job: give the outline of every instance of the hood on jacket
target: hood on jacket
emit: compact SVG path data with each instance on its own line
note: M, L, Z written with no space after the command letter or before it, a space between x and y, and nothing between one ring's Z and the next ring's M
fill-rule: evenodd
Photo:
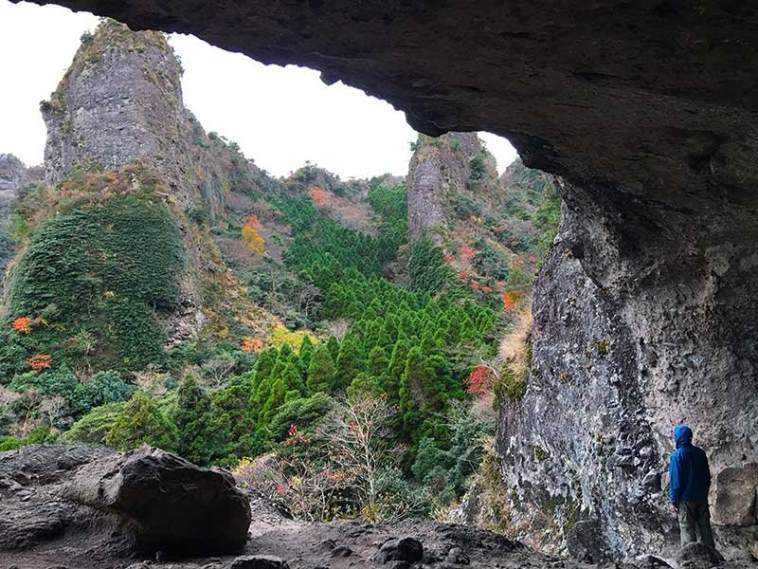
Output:
M684 425L677 425L674 429L673 434L677 449L687 444L691 444L693 436L693 432L688 426Z

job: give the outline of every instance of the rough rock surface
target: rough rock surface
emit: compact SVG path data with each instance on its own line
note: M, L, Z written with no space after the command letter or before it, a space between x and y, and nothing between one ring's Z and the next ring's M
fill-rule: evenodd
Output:
M326 82L341 79L402 107L415 128L432 135L451 130L488 130L510 137L527 165L564 176L565 217L560 243L544 268L535 298L534 369L526 396L518 408L504 409L500 440L507 483L524 482L513 508L525 515L534 509L574 512L600 528L609 555L630 554L655 543L676 541L659 481L670 446L669 435L673 422L687 420L711 456L715 473L755 462L758 427L758 335L755 299L758 285L758 98L753 84L758 11L752 3L679 1L567 3L554 0L498 2L406 3L366 2L197 2L59 0L60 4L118 18L134 26L192 33L223 48L244 52L264 62L305 64L321 69ZM575 523L572 515L555 536Z
M35 445L0 454L0 561L20 553L54 550L54 558L67 549L92 560L121 557L139 552L180 550L184 553L232 552L244 546L250 521L249 503L238 490L229 474L200 468L172 455L147 447L122 455L103 449L54 445Z
M203 229L203 223L212 223L225 212L228 200L256 189L270 181L266 174L245 158L234 145L216 135L209 135L184 105L181 88L181 65L163 34L158 32L133 32L118 22L107 20L100 23L94 34L85 34L71 65L50 98L40 105L48 130L45 158L46 181L52 185L67 180L79 189L92 172L102 170L132 177L132 189L139 194L139 185L132 171L146 172L160 185L159 196L172 213L182 233L187 261L181 280L181 293L177 309L164 316L169 348L197 337L202 329L222 328L237 318L263 335L272 319L252 304L241 286L229 272L211 238ZM211 282L228 292L223 299L207 299Z
M485 175L489 184L479 191L490 191L501 190L495 185L497 175L494 160L488 153L484 153L481 142L475 133L450 133L435 140L425 136L420 136L410 163L407 183L408 191L409 230L411 239L415 240L424 235L435 235L435 230L444 230L454 216L451 197L456 193L465 190L471 173L470 161L478 156L484 157Z
M63 496L75 502L87 505L99 510L112 511L134 523L136 536L141 548L186 554L229 552L243 547L251 520L249 503L242 493L236 490L234 479L228 472L200 468L178 457L157 449L143 447L122 455L115 455L95 461L81 467L63 490Z
M731 204L717 195L674 209L658 204L629 209L614 191L601 193L563 186L564 212L557 245L548 259L535 290L532 369L525 398L503 409L499 437L504 473L516 519L535 521L534 513L547 510L554 514L553 537L580 533L586 522L596 526L603 542L588 546L596 559L671 549L678 543L678 529L667 509L667 459L673 448L671 427L682 420L693 427L697 441L708 453L715 481L711 501L715 520L727 524L716 529L717 544L733 555L746 555L747 545L756 539L757 526L735 528L732 494L742 496L740 521L750 519L750 462L755 461L758 427L758 365L754 343L745 341L755 333L754 296L758 292L756 238L743 240L752 210L726 212ZM595 532L585 532L592 541Z
M715 482L716 488L715 511L717 523L734 526L750 526L758 523L758 463L748 463L741 467L733 467L725 468L719 472Z
M17 195L20 188L24 186L27 181L27 168L18 158L11 154L0 154L0 204L6 203L12 201Z
M346 569L351 567L449 569L466 566L472 569L554 569L649 569L666 565L651 565L651 557L627 564L592 565L549 557L505 537L470 527L411 520L390 524L370 524L355 522L303 523L284 518L258 495L251 500L254 536L240 553L206 557L187 557L191 549L179 553L160 548L154 555L139 556L137 533L150 525L150 517L157 509L171 510L171 499L208 487L196 477L216 477L221 487L226 487L226 476L199 468L158 451L144 449L122 456L108 450L57 445L36 445L0 454L0 569L14 567L26 569L75 568L80 569L239 569L243 568ZM197 523L197 512L188 514L200 539L208 539L216 529L212 519ZM127 498L128 516L113 501L140 487L146 494ZM702 560L697 550L686 552L686 559ZM182 484L174 474L194 469L195 476L180 476ZM743 569L746 565L727 563L722 569ZM148 487L131 483L137 480L148 482ZM162 489L165 495L157 498L156 489ZM235 504L240 495L232 489ZM150 497L158 501L154 504L146 503ZM139 469L139 477L129 469ZM81 500L98 506L82 505ZM134 509L141 503L145 510Z
M40 167L27 168L18 158L11 154L0 154L0 276L11 257L14 250L8 231L9 220L13 205L23 191L30 185L41 180L42 172ZM2 293L3 283L0 277L0 293Z

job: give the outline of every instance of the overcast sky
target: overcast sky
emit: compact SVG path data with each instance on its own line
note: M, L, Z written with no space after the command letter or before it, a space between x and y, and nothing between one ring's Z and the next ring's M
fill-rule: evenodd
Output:
M214 131L238 143L246 155L272 174L285 175L310 160L344 177L367 177L387 172L404 176L410 157L410 144L417 136L406 122L404 114L395 110L387 103L341 83L327 86L321 82L317 71L293 66L265 66L243 55L223 51L191 36L176 35L169 38L184 67L183 87L186 106L195 114L207 131ZM95 29L98 21L92 14L75 13L58 6L39 6L26 3L12 4L7 0L0 1L0 153L11 152L30 165L42 162L45 137L45 128L38 109L39 102L48 98L72 60L83 31ZM515 151L505 139L488 134L482 134L501 171L516 157Z

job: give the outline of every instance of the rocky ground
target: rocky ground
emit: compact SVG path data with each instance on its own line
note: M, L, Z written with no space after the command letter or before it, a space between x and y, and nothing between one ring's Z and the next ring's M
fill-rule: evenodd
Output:
M634 569L677 567L684 569L707 569L719 563L695 549L676 562L647 557L628 564L592 565L546 556L497 534L460 525L438 524L428 521L405 521L393 524L372 524L350 521L329 524L303 523L287 519L262 497L243 494L231 484L227 472L202 469L169 454L145 447L121 456L106 450L56 445L38 445L0 454L0 569L284 569L300 569L368 567L450 569L459 568L552 568L575 569L596 567ZM205 553L217 543L225 543L223 553L236 549L235 554L211 556ZM246 530L239 524L249 518L245 546L234 545ZM185 557L191 549L204 552L202 557ZM724 569L736 569L745 565L723 564Z

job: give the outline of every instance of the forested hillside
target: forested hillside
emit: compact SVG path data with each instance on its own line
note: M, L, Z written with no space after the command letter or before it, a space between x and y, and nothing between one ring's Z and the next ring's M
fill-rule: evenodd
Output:
M435 139L419 137L406 181L388 176L346 181L309 163L286 179L273 179L243 156L235 144L204 130L182 106L178 64L162 35L132 32L106 21L94 36L86 36L71 70L44 108L50 129L46 182L29 181L10 207L9 251L17 252L5 276L0 354L0 449L44 441L74 442L126 450L147 444L173 451L199 464L231 467L241 481L266 492L295 515L307 519L359 516L373 520L432 514L452 506L466 491L468 477L480 467L487 436L492 434L496 398L520 396L526 372L499 344L523 323L533 278L557 228L559 200L550 178L516 163L498 180L492 158L474 134L455 133ZM125 110L106 112L81 88L95 77L117 84L123 74L141 77L129 104L155 109L162 104L183 124L178 141L147 114ZM120 125L147 116L139 131L146 141L131 148L117 144ZM71 161L68 136L77 138L78 160ZM416 224L433 207L433 226Z

